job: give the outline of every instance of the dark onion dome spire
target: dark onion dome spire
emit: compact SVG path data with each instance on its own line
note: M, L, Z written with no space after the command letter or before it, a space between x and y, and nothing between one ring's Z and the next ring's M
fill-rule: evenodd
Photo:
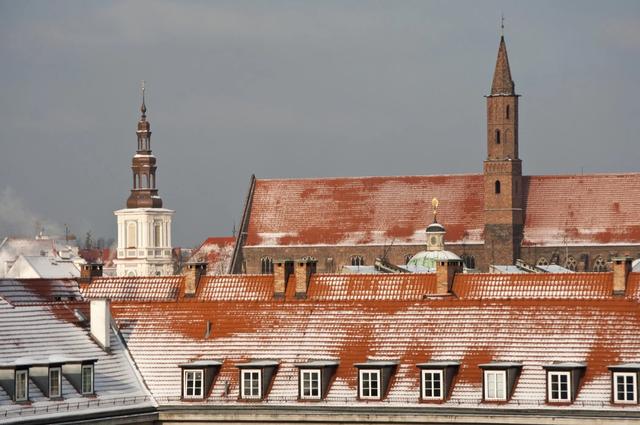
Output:
M511 75L506 46L504 36L501 36L492 85L491 90L491 95L515 95L515 86L513 81Z
M147 109L145 101L145 87L143 80L142 85L142 103L140 108L141 116L137 126L137 150L132 160L133 182L133 187L130 195L127 201L127 208L162 208L162 200L158 195L158 191L156 187L156 158L152 154L150 144L151 131L150 130L150 124L146 116Z

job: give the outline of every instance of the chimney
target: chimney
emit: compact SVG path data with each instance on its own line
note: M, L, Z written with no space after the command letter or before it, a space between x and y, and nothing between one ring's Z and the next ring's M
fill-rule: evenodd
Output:
M284 298L287 284L289 277L294 271L294 262L290 260L278 260L273 262L274 286L274 298L279 299Z
M95 341L104 349L108 351L110 347L110 328L111 324L110 301L107 299L95 299L90 301L90 332Z
M201 277L206 274L207 267L207 263L200 261L195 261L186 263L186 271L184 272L185 280L185 297L191 297L195 296Z
M97 277L102 277L103 273L103 263L87 263L81 265L80 276L80 280L83 282L90 283L91 279Z
M626 256L616 257L612 258L613 276L613 291L614 295L624 295L626 291L627 283L628 276L631 270L632 266L632 257Z
M295 269L296 285L295 292L296 298L302 299L306 298L307 292L309 285L311 275L315 273L316 269L317 260L313 259L300 259L295 264Z
M436 294L441 295L446 295L451 293L454 278L455 274L463 271L463 267L462 260L450 259L436 260Z

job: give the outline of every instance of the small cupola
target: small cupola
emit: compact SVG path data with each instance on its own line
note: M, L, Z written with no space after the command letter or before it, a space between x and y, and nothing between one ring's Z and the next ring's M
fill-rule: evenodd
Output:
M433 222L426 228L427 242L427 251L444 251L444 238L446 231L443 225L437 222L437 211L439 204L438 198L432 198L433 218Z

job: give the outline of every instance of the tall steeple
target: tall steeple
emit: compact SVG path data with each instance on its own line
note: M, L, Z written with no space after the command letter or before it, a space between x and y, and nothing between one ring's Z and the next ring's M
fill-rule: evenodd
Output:
M504 36L501 36L493 79L491 90L491 95L515 95L515 86L512 79Z
M143 80L142 87L142 103L140 108L141 116L137 126L137 151L132 160L133 184L130 195L127 201L127 208L162 208L162 200L158 195L158 191L156 187L156 158L152 155L150 143L151 132L150 128L150 124L146 116L147 109L145 101L145 87Z
M501 35L490 94L486 96L487 102L487 158L484 162L484 197L485 221L484 236L485 264L511 265L519 258L523 224L523 203L522 166L518 151L518 129L519 111L518 104L519 96L515 92L515 85L511 76L504 35Z

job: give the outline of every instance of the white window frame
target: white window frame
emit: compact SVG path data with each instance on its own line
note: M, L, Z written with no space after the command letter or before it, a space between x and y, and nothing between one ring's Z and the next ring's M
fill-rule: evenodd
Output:
M92 364L86 364L81 366L81 386L82 394L85 395L89 395L94 394L94 365ZM90 370L91 384L90 388L86 388L85 385L85 370Z
M24 401L28 401L29 397L29 393L28 389L29 385L29 376L28 369L15 370L15 401L18 402ZM21 389L20 385L24 385ZM22 384L19 382L23 382Z
M547 394L549 402L572 402L572 387L571 372L567 371L547 371ZM567 398L561 398L562 388L562 384L561 380L562 376L566 378L566 388ZM553 397L553 382L554 378L558 380L557 382L558 386L558 397Z
M241 369L241 390L240 395L242 399L262 399L262 369ZM252 374L254 374L257 373L257 382L258 394L254 394L250 391L253 389L254 385L253 386L254 380ZM247 388L245 384L245 375L249 375L250 386ZM247 389L249 391L247 394Z
M362 399L380 400L382 398L381 391L382 384L381 381L381 373L380 369L359 369L359 398ZM373 382L372 377L375 377L376 387L375 389L377 394L375 395L371 395L374 389L371 383ZM365 375L367 375L368 388L367 388L369 394L365 394L364 381L365 383Z
M204 399L204 370L200 369L183 369L183 398L188 399ZM193 394L189 395L189 387L188 383L191 380L193 384L192 391ZM196 389L198 389L195 384L198 380L200 382L199 393L200 394L196 394ZM194 375L190 380L189 375Z
M443 370L439 369L424 369L421 371L422 395L422 399L427 400L444 400L444 375ZM439 387L436 387L434 384L433 376L437 376L435 375L439 376ZM427 385L427 377L429 375L431 376L430 385ZM432 394L431 396L427 396L427 390L430 389ZM433 395L435 391L439 391L440 395L438 396Z
M320 369L299 369L299 377L300 399L321 399L322 395L322 382L321 380L322 374ZM310 385L309 389L309 395L305 394L306 387L305 386L305 381L308 381ZM316 383L315 389L313 384L314 380ZM318 394L313 394L314 389ZM306 376L309 379L305 379Z
M484 399L488 401L505 401L508 399L507 388L507 375L506 370L484 370ZM499 383L497 378L501 376L502 382L501 388L498 387ZM505 396L500 396L500 388L503 392ZM495 388L491 389L492 384Z
M52 367L54 368L49 368L48 377L49 384L48 388L49 392L49 397L52 398L62 397L62 372L61 367ZM53 384L57 385L57 393L53 393ZM57 379L52 379L52 373L54 373L57 372Z
M637 395L638 390L637 385L637 372L613 372L613 399L615 403L626 404L638 404ZM625 399L620 399L618 389L618 377L625 378L625 380L624 385L628 385L626 381L627 377L632 379L633 391L633 399L629 400ZM626 391L623 392L626 394Z

